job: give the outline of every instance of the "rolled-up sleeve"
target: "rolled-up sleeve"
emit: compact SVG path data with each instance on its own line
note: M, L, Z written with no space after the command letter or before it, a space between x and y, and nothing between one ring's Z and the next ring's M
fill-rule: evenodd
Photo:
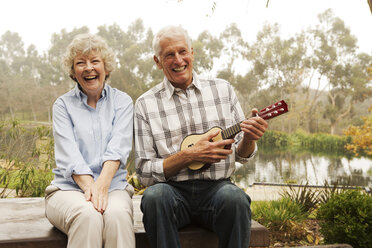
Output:
M128 95L124 94L120 94L114 99L115 117L113 123L113 128L111 134L110 139L108 143L107 148L102 158L103 163L109 160L120 160L121 163L120 167L124 168L126 164L128 156L132 149L133 129L133 103L131 99Z
M248 162L248 161L253 159L257 153L258 147L257 149L257 144L255 144L255 148L253 152L247 157L243 157L239 156L238 152L235 152L235 158L236 161L241 163L243 164ZM236 151L237 144L235 147L235 151Z
M59 98L53 105L53 131L55 146L55 153L56 165L60 170L66 180L73 182L72 174L76 174L81 175L85 174L94 176L90 168L86 163L80 151L77 143L75 139L73 128L73 124L66 109L66 107L62 99Z
M136 172L139 177L142 184L148 186L152 185L158 182L165 182L166 180L163 169L163 163L164 159L159 157L155 146L150 127L145 117L144 110L142 106L140 101L137 101L135 108L135 115L134 119L135 131L135 156Z

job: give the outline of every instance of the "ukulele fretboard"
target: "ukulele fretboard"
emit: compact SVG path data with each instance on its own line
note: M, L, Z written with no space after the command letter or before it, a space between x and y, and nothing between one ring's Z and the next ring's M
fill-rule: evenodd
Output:
M234 125L222 131L221 130L221 135L223 139L228 139L233 137L238 133L241 131L240 123L238 123Z

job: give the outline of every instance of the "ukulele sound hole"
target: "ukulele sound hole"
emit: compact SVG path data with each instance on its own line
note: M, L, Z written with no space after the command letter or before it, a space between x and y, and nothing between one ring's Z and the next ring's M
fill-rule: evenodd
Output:
M195 144L189 144L188 147L191 147Z

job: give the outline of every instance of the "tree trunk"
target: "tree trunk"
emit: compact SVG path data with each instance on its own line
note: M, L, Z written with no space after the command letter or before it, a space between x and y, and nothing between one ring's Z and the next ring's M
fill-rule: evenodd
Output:
M331 123L330 132L331 135L334 135L335 131L335 129L336 123Z
M29 93L28 97L29 95L30 106L34 121L36 122L37 120L36 114L34 108L32 98Z
M52 121L51 118L51 109L52 108L48 107L48 122L50 123Z
M8 82L9 81L5 80L6 81L6 85L8 98L8 105L9 111L11 115L11 119L13 120L15 119L14 114L14 113L11 103L11 96Z

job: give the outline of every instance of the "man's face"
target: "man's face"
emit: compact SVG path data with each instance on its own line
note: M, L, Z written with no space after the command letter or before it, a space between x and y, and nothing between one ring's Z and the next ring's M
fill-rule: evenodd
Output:
M192 82L192 75L193 63L194 57L192 48L190 51L183 35L175 35L171 37L165 37L161 38L160 43L160 47L161 51L159 57L154 56L154 59L159 69L163 70L164 74L172 84L176 88L186 89Z

